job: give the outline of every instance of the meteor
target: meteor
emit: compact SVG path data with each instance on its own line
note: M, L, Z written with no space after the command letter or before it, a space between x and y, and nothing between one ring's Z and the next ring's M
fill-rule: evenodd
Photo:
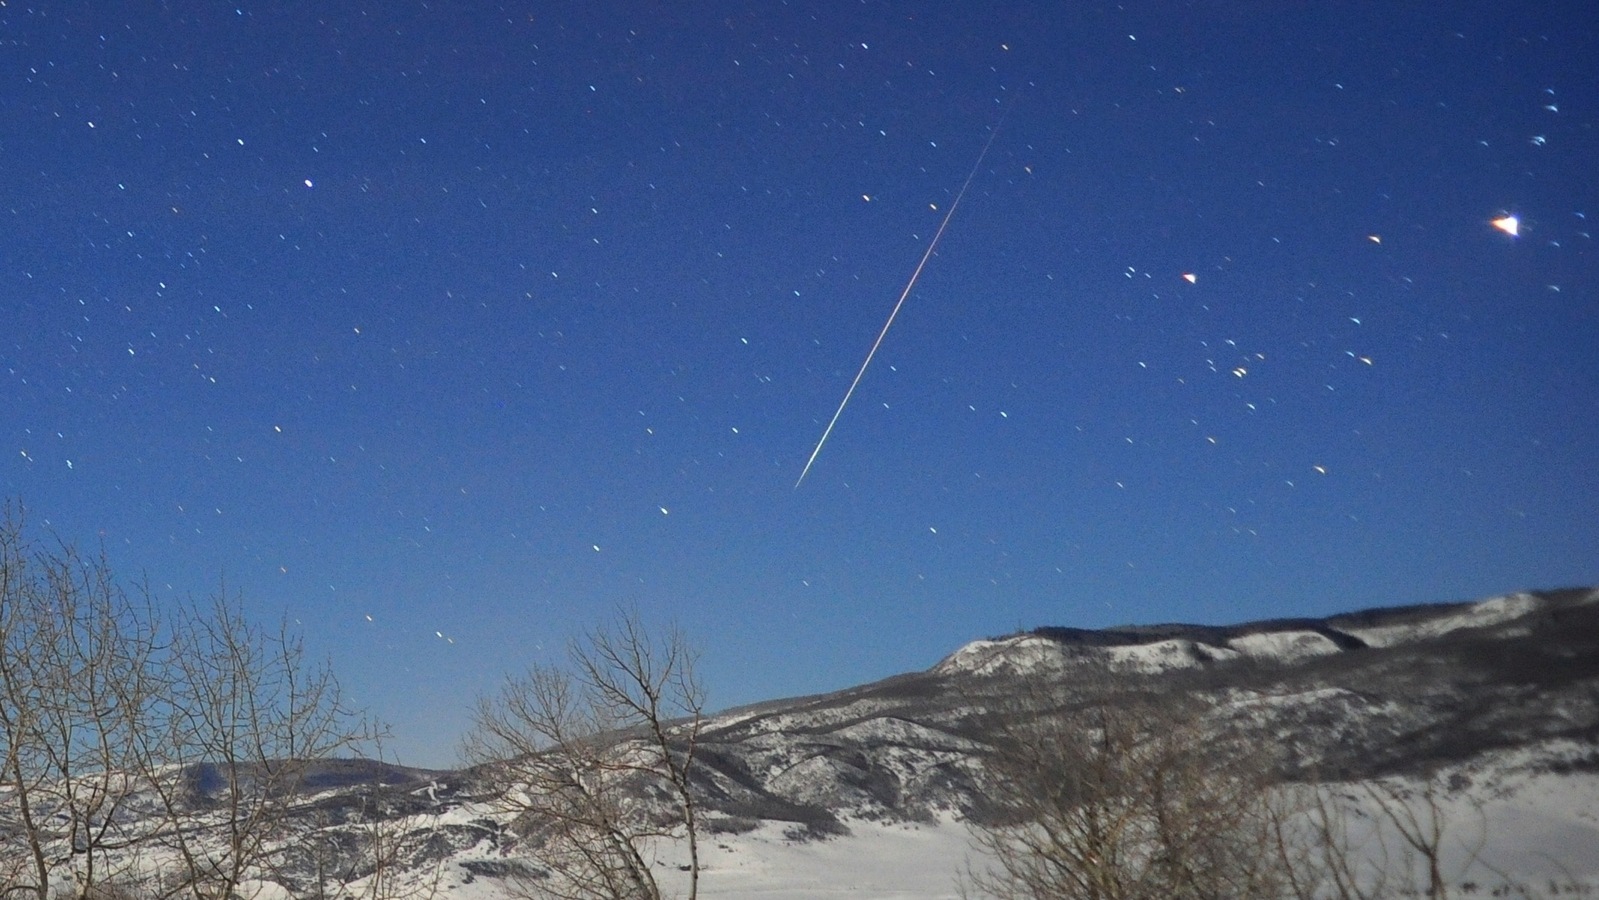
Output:
M797 491L808 474L900 311L950 223L963 197L978 172L1004 121L1007 106L989 136L970 171L913 271L845 394L815 446L794 486Z

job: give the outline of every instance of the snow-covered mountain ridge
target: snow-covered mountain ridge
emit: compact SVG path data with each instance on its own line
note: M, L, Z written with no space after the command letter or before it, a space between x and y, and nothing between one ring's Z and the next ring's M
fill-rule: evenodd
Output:
M761 798L799 804L820 818L915 818L968 809L973 751L985 738L984 716L1025 677L1070 678L1085 663L1107 664L1127 678L1155 678L1226 701L1220 709L1268 709L1259 725L1291 736L1302 749L1302 764L1363 776L1454 761L1478 752L1562 736L1593 742L1599 724L1599 589L1575 589L1510 595L1476 602L1369 610L1320 619L1284 620L1225 626L1168 625L1091 631L1055 627L966 645L930 669L835 693L744 708L709 721L704 742L712 798Z
M1540 593L1521 592L1468 603L1376 609L1319 619L1266 620L1233 626L1169 625L1124 627L1096 630L1043 627L1027 634L970 642L939 663L933 671L948 675L960 673L991 674L1004 670L1022 673L1039 666L1059 668L1076 662L1093 661L1125 666L1144 672L1196 666L1207 662L1243 658L1281 662L1373 647L1393 647L1463 631L1503 626L1558 603L1587 604L1599 602L1599 590Z

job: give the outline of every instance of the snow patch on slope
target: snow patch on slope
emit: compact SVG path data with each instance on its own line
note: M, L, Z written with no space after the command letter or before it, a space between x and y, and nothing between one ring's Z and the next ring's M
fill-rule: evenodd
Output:
M808 703L784 711L712 717L706 724L707 730L739 727L752 735L764 734L785 735L799 729L825 729L844 726L857 721L873 718L896 709L898 705L882 699L860 698L841 703L829 701Z
M1526 593L1516 593L1473 603L1456 612L1429 618L1421 622L1362 628L1351 627L1343 630L1374 647L1386 647L1443 636L1456 631L1504 625L1541 608L1545 602L1536 596Z
M1067 661L1060 645L1049 639L1035 635L1021 635L997 640L980 640L966 644L937 665L933 672L940 674L966 673L987 676L1004 672L1020 674L1061 668Z
M1110 648L1106 654L1114 668L1151 674L1174 669L1194 667L1208 661L1234 659L1241 655L1235 650L1184 639L1169 639L1146 644L1125 645Z
M1338 645L1326 636L1312 631L1294 630L1286 631L1252 633L1233 638L1228 641L1228 646L1249 658L1292 662L1312 657L1334 654L1340 652Z
M947 675L962 673L979 675L1024 674L1058 670L1073 663L1094 661L1122 671L1150 674L1243 657L1291 662L1341 651L1328 636L1301 630L1241 635L1221 645L1182 637L1101 647L1068 646L1038 635L1021 635L1004 639L975 641L964 646L936 666L934 672Z

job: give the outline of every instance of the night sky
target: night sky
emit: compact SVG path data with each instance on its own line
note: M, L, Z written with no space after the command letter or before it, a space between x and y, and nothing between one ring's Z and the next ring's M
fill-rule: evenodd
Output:
M168 598L237 591L260 617L295 619L358 701L393 724L402 762L449 765L472 698L625 604L696 639L713 707L830 689L929 665L968 640L1024 628L1297 616L1599 581L1599 39L1590 3L772 3L70 2L0 2L0 495L25 506L33 529L107 554L116 571ZM956 215L802 486L794 482L942 218L991 136Z

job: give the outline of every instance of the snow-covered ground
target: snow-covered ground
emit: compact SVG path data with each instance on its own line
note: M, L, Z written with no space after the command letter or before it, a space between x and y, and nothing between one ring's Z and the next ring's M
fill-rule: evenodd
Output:
M1482 807L1483 829L1489 839L1482 855L1484 860L1503 872L1534 883L1574 879L1577 884L1599 889L1599 777L1574 778L1542 775L1525 783L1514 798L1491 799ZM1471 836L1470 820L1472 808L1455 808L1465 823L1462 836Z
M887 825L851 821L851 836L827 841L795 843L784 840L781 830L769 827L727 840L713 839L704 857L701 896L709 898L759 897L774 900L844 897L881 900L957 897L957 878L970 865L981 865L964 823L946 818L933 825ZM1529 888L1536 898L1553 882L1599 890L1599 777L1499 772L1497 764L1476 790L1446 798L1441 809L1445 823L1445 874L1455 885L1476 883L1485 895L1507 882ZM1385 836L1387 851L1397 859L1401 847L1392 833ZM1365 847L1375 855L1382 848L1370 842ZM1362 812L1376 820L1369 801ZM1514 765L1509 757L1497 762Z
M1507 884L1519 886L1535 897L1599 890L1599 774L1564 775L1541 771L1552 757L1584 758L1592 748L1571 745L1508 752L1440 773L1441 783L1470 781L1470 789L1446 796L1440 804L1445 830L1444 872L1454 886L1473 884L1484 897ZM845 898L860 900L944 900L958 897L959 878L969 867L982 865L965 824L947 816L929 824L891 824L849 820L850 835L826 840L791 840L777 822L740 835L709 835L702 840L700 896L712 900L795 900ZM1394 869L1403 844L1388 827L1378 839L1371 827L1382 818L1360 785L1334 785L1331 790L1358 803L1349 828L1369 857L1391 854L1385 866ZM457 863L446 867L442 895L463 900L505 900L509 895L496 879L466 876ZM687 860L679 847L660 847L662 885L685 886L678 865ZM1419 798L1419 784L1399 783L1400 791Z
M968 835L963 825L945 819L936 825L884 825L853 821L851 837L819 842L796 843L785 840L781 831L769 826L731 840L713 840L705 853L700 896L708 898L764 898L768 900L845 897L863 900L901 900L957 897L956 880L970 852Z
M957 880L971 854L968 832L962 824L946 819L933 824L913 825L850 821L851 836L822 841L794 841L787 836L783 827L772 822L740 835L712 835L702 838L699 897L715 900L738 898L781 900L846 897L861 900L941 900L958 897ZM513 895L499 879L471 875L460 863L495 858L474 852L443 867L438 895L459 900L507 900ZM682 847L658 847L658 877L667 896L686 896L687 879L679 867L688 860Z

